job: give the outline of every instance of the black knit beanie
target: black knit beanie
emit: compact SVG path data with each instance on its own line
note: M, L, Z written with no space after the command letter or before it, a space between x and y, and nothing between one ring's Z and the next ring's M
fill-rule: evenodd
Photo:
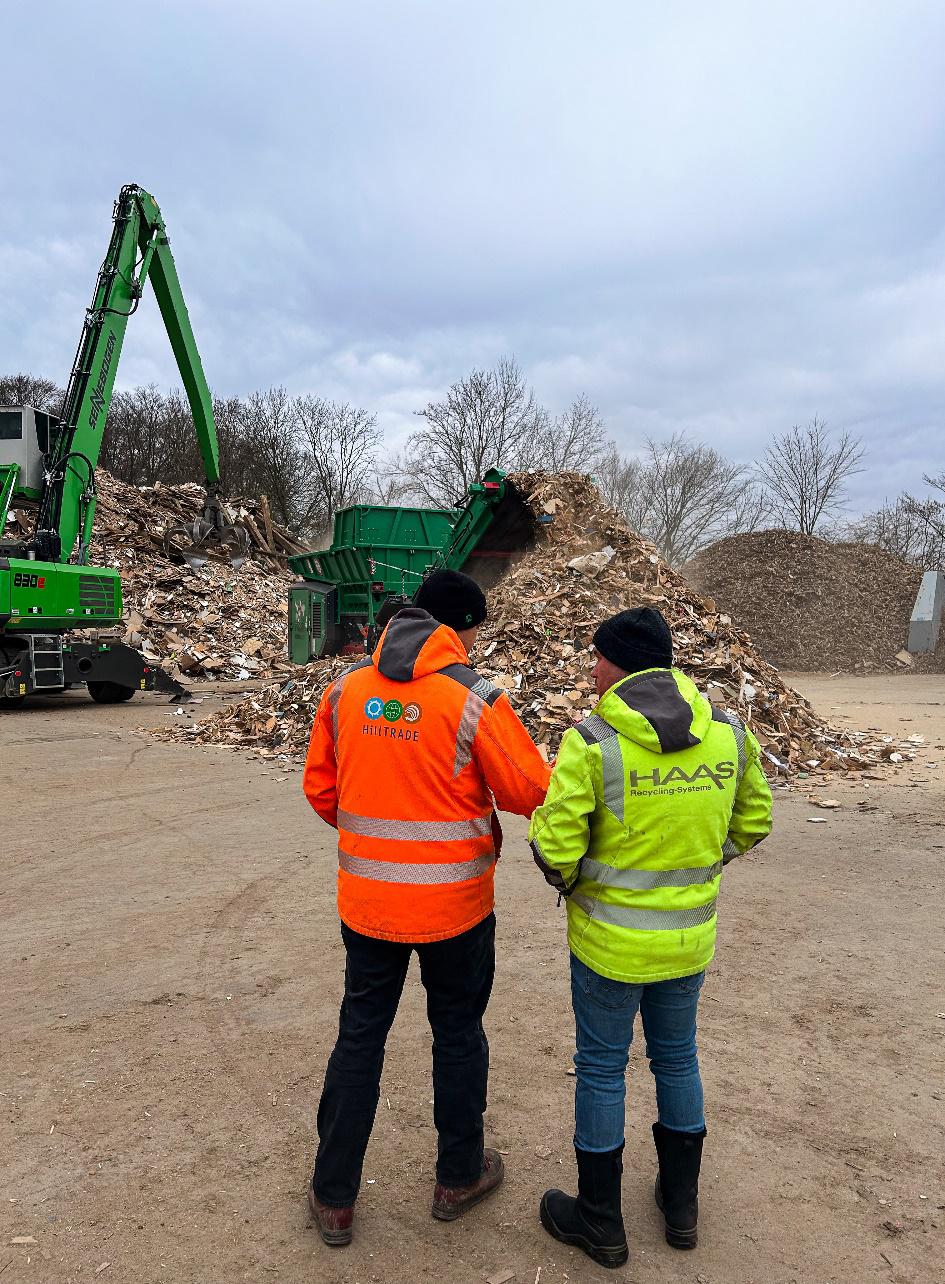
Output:
M623 611L604 621L597 629L593 637L593 644L597 651L619 668L629 673L651 668L672 666L672 637L670 629L660 611L649 607L640 607Z
M448 569L434 571L421 585L414 596L413 604L426 611L436 620L458 632L482 624L487 616L487 605L483 591L471 577L463 573Z

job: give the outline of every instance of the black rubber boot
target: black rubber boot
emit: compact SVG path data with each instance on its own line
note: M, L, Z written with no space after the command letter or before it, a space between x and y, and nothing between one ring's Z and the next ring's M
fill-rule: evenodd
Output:
M578 1170L578 1197L574 1198L557 1189L546 1191L540 1203L540 1220L547 1232L562 1243L579 1247L598 1264L608 1268L618 1268L628 1261L629 1255L621 1209L622 1146L611 1152L586 1152L575 1148Z
M659 1170L655 1186L656 1204L664 1216L666 1242L676 1249L694 1249L697 1244L698 1198L698 1183L705 1130L700 1133L689 1133L669 1129L656 1122L653 1126L653 1134L658 1156Z

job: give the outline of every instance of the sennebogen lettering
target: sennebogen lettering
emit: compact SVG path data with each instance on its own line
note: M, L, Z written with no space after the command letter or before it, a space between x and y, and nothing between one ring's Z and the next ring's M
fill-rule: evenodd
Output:
M90 397L90 411L89 422L92 429L96 428L98 418L104 408L105 400L105 390L109 371L116 344L116 335L112 331L107 341L102 363L96 385Z

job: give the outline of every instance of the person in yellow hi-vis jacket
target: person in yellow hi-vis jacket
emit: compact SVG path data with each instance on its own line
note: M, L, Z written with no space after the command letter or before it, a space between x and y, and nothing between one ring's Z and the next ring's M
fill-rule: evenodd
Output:
M580 1247L603 1266L620 1267L630 1256L620 1208L625 1118L625 1075L636 1013L641 1011L647 1054L656 1082L658 1122L652 1125L658 1160L655 1199L664 1216L666 1239L675 1248L693 1248L697 1243L698 1181L705 1128L702 1088L696 1050L696 1010L705 970L715 952L717 902L723 866L765 838L771 830L771 797L755 737L733 713L713 707L686 675L672 667L672 635L660 611L646 607L621 612L600 625L592 639L598 658L593 672L599 700L591 716L564 734L545 803L534 812L529 831L534 858L548 882L566 898L576 1036L575 1148L578 1171L578 1198L547 1190L540 1204L541 1223L557 1240Z

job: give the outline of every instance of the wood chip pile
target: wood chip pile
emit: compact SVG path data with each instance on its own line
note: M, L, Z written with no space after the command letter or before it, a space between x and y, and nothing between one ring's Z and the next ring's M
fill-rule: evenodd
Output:
M733 536L708 548L684 568L684 574L751 635L760 652L784 670L857 672L900 668L896 657L907 645L910 618L921 578L921 570L872 545L831 542L782 529Z
M532 473L512 478L536 517L535 542L489 593L490 619L481 632L471 661L478 670L503 687L546 756L554 757L563 731L588 713L595 699L590 673L594 660L588 648L599 620L626 607L649 604L660 608L673 628L679 664L711 699L737 711L752 727L766 752L766 767L772 774L792 772L860 771L884 760L901 762L913 759L919 746L874 734L846 732L828 726L755 650L749 637L664 563L654 547L631 530L617 513L606 508L589 479L577 474ZM296 759L304 755L317 701L328 682L350 665L350 658L337 658L307 665L282 686L274 685L188 728L172 728L167 736L248 749L266 758Z
M196 484L134 488L98 470L98 503L90 559L93 564L117 568L121 574L125 612L123 639L178 680L267 678L291 670L286 653L287 585L293 581L284 558L271 550L259 505L251 501L229 501L230 516L249 533L252 557L235 570L227 560L212 559L196 570L165 552L164 541L167 528L181 519L192 522L202 511L205 491ZM289 544L291 538L276 526L272 531L276 549L276 534Z

